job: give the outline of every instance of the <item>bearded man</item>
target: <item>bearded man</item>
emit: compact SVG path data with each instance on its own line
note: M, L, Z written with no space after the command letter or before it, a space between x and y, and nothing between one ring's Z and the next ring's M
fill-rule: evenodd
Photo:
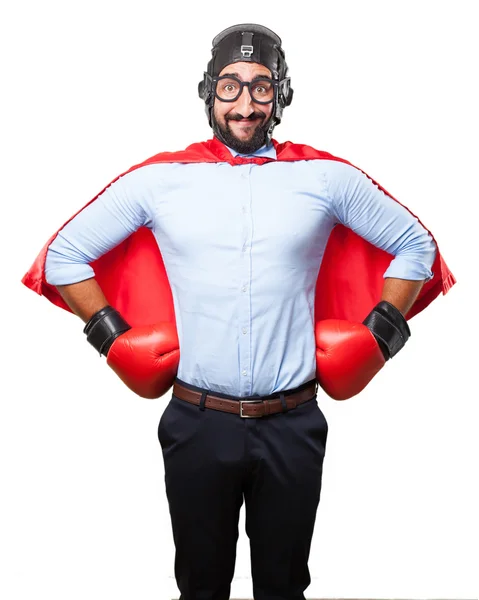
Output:
M347 161L302 144L278 143L271 135L294 95L280 38L266 26L245 23L226 29L213 39L212 57L198 87L214 137L177 152L163 152L137 165L113 181L50 238L22 282L57 305L76 314L84 321L86 338L132 391L145 398L159 398L173 386L171 398L161 417L158 432L164 460L166 489L176 550L175 573L182 600L228 600L234 572L240 508L245 501L246 531L250 541L254 600L301 600L311 581L308 560L320 493L328 426L318 402L318 391L340 401L355 396L404 347L411 333L407 322L455 283L432 235L410 211L367 175Z

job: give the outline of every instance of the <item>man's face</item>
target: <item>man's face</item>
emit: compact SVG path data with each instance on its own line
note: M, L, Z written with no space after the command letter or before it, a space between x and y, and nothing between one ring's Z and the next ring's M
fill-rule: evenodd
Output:
M215 97L213 108L213 132L216 126L221 132L228 146L243 154L251 153L263 146L265 142L266 130L263 125L268 121L273 109L274 103L264 104L256 103L251 97L249 90L245 85L239 98L233 102L223 102ZM242 81L250 81L258 77L266 77L271 78L271 73L268 68L258 63L237 62L223 67L219 75L233 75Z

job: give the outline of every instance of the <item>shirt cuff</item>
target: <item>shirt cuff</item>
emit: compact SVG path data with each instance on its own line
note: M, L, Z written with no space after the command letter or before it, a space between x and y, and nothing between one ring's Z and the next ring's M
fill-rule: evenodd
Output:
M69 264L61 267L49 268L51 269L45 268L45 278L48 284L56 286L59 285L67 285L80 282L87 279L93 278L95 275L94 270L87 264L80 265L74 264Z
M402 257L404 256L397 256L390 264L383 276L385 278L389 277L394 278L417 281L422 280L428 281L432 279L434 275L427 263L417 259Z

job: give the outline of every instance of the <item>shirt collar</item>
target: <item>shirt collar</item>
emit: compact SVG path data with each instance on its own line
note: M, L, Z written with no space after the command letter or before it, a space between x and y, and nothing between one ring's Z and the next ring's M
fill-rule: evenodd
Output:
M226 146L233 156L234 157L238 156L243 157L262 157L271 158L276 160L277 156L275 147L271 141L269 145L265 145L253 153L249 154L242 154L231 148Z

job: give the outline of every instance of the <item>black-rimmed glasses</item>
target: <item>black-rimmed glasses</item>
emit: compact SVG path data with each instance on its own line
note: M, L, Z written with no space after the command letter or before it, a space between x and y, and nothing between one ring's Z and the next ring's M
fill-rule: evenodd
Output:
M221 101L226 102L234 102L241 96L244 86L248 87L250 95L254 102L262 104L267 104L273 102L275 95L275 90L280 82L264 77L260 77L256 78L251 81L242 81L234 76L226 75L212 78L215 96Z

